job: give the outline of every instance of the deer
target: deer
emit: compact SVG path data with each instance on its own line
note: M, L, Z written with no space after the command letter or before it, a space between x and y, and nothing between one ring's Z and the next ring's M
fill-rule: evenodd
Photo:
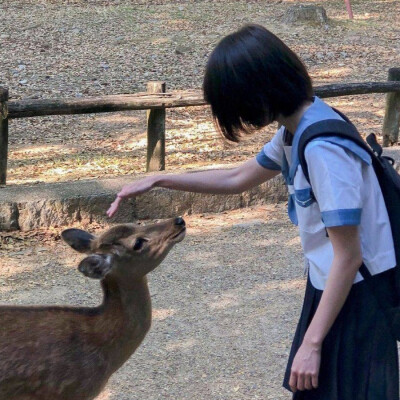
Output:
M78 270L89 278L100 280L103 291L103 301L98 307L41 306L0 306L0 400L91 400L101 393L111 375L121 367L135 351L143 340L151 326L151 300L146 275L153 270L162 262L174 245L184 239L186 230L185 221L179 217L148 225L124 224L114 226L97 237L84 230L72 228L63 231L61 237L73 249L86 255L79 263Z

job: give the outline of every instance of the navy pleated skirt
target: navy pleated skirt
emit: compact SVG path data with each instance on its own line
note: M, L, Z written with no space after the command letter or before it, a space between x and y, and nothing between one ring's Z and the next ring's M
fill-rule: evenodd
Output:
M293 395L293 400L399 400L399 377L397 343L390 331L386 320L376 300L369 287L364 281L354 284L344 305L323 343L321 357L321 364L319 374L319 384L318 389L298 391ZM308 279L303 307L300 319L293 342L285 375L283 386L289 390L289 381L292 362L303 340L306 331L314 315L321 298L323 291L315 289ZM379 287L382 293L386 293L388 299L394 298L394 270L390 270L374 276L374 287Z

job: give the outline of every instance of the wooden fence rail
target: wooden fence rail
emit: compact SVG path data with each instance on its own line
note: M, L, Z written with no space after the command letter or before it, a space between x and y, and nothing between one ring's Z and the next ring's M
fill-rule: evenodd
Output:
M122 95L113 95L83 99L41 100L21 100L8 102L8 119L55 115L64 115L111 112L133 110L140 110L168 108L205 105L206 103L201 90L192 90L190 91L181 91L166 93L142 93ZM319 86L314 88L315 94L322 98L364 94L377 93L400 92L400 81L398 82L380 82L339 84Z
M165 108L206 105L201 90L188 90L165 93L165 82L149 82L147 93L116 95L79 99L41 100L8 100L8 89L0 87L0 185L6 184L7 161L8 151L8 136L9 120L20 118L55 115L65 115L112 112L132 110L149 110L147 115L148 133L147 171L153 171L165 169ZM387 93L386 111L383 127L384 145L393 144L397 142L399 130L400 110L400 68L391 68L389 72L389 78L387 82L356 83L327 85L316 87L314 89L316 95L322 98L375 93Z

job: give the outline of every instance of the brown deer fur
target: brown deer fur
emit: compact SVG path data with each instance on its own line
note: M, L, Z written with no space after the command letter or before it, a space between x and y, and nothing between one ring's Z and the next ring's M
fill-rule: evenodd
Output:
M62 232L63 239L75 249L89 255L79 264L79 270L89 277L101 279L104 296L103 304L95 308L53 307L24 307L0 306L0 400L87 400L95 398L101 391L111 375L125 362L141 343L151 325L151 300L145 275L160 264L174 244L182 240L185 234L185 225L182 217L143 227L131 224L115 226L97 238L84 231L73 229Z

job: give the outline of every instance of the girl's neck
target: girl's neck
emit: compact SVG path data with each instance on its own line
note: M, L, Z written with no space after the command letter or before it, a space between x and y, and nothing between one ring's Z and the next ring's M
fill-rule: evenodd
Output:
M291 115L287 117L282 116L278 116L277 120L279 124L285 126L285 127L292 135L294 134L303 115L308 108L312 105L312 101L305 101L307 102L303 103L297 111Z

